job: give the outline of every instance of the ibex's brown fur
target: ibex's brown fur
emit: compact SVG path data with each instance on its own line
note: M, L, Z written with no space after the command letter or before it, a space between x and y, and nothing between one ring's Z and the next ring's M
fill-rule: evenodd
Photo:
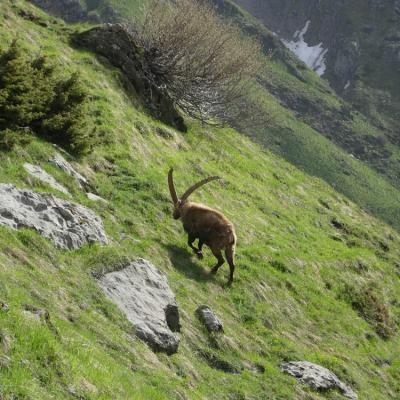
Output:
M207 206L186 201L190 194L199 187L210 181L220 179L217 177L210 177L192 186L178 199L173 182L173 170L171 169L168 175L169 188L174 206L173 218L177 219L181 219L185 230L188 234L188 244L192 249L199 259L203 259L202 248L204 244L208 246L218 261L216 265L212 268L211 273L215 274L224 263L224 259L220 251L224 250L227 261L230 267L230 276L227 284L232 284L235 266L234 261L236 238L234 226L223 214ZM199 238L198 249L193 244L193 242Z

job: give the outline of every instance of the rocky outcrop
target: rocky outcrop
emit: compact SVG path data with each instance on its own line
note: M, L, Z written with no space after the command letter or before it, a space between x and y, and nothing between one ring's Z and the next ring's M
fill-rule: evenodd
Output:
M175 297L169 286L165 275L159 272L153 264L143 259L140 259L131 263L121 270L108 273L99 278L98 283L104 292L122 311L135 328L137 336L147 343L153 350L172 354L177 352L179 344L179 338L175 332L179 332L180 328L178 308Z
M211 308L205 305L202 305L196 309L196 314L200 321L205 325L209 333L218 332L223 332L223 326L219 319L218 318L211 309Z
M121 24L105 24L105 25L85 31L75 36L74 41L78 44L88 48L100 55L108 59L111 64L121 69L144 103L151 111L155 117L168 124L182 131L186 129L183 119L175 108L173 103L162 88L152 85L146 77L146 73L150 73L146 67L146 55L144 49L137 45L134 38L134 33L128 26Z
M40 167L36 165L28 164L30 163L25 163L24 166L25 170L32 176L37 179L47 184L53 188L65 194L70 196L70 194L66 188L57 182L53 176L49 174Z
M76 171L68 161L58 153L57 153L48 161L53 164L62 170L70 176L76 179L78 186L82 189L88 187L88 182L86 178Z
M52 240L57 247L64 249L77 249L88 243L98 242L105 245L108 242L101 219L92 211L87 208L80 205L57 198L50 194L38 193L28 190L17 189L14 185L8 184L0 184L0 224L8 226L14 229L23 228L32 228L38 232L43 236Z
M341 391L343 395L349 399L354 400L358 398L357 394L348 386L341 381L339 379L333 372L323 367L313 363L305 361L300 361L298 362L289 362L281 365L281 370L296 378L302 383L306 384L315 390L324 391L337 388Z
M115 22L121 19L112 7L108 6L103 7L100 12L93 10L88 10L83 1L79 0L29 0L34 4L53 16L61 18L70 23L82 22L83 21L94 23L109 22Z

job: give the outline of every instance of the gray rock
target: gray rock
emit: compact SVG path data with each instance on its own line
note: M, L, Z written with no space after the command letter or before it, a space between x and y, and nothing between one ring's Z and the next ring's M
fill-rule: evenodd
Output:
M57 247L65 249L77 249L87 243L98 242L102 244L107 244L108 242L101 219L95 213L89 209L80 205L57 198L51 194L41 193L36 193L32 191L17 189L13 184L0 184L0 224L8 226L14 229L23 228L33 228L43 236L52 240Z
M88 182L86 178L76 171L69 162L65 160L65 159L61 154L57 153L49 160L49 161L56 166L61 169L70 176L76 179L80 188L85 188L88 186Z
M30 163L26 163L25 162L24 167L29 174L39 180L49 185L53 188L65 194L70 196L70 194L67 189L56 181L54 177L49 174L40 167L36 165L28 164Z
M100 201L106 203L108 203L107 200L106 200L99 196L95 194L89 192L86 194L89 199L96 202Z
M302 383L309 385L312 388L319 391L324 391L336 388L340 390L344 396L350 399L355 400L358 398L357 394L348 386L341 381L339 379L333 372L323 367L313 363L305 361L301 361L297 362L289 362L281 365L281 370L296 378Z
M200 320L206 327L207 329L210 333L215 332L223 332L223 326L219 319L218 318L211 309L211 308L206 305L200 305L196 310L196 314Z
M99 285L108 297L118 306L135 328L137 336L143 340L155 351L160 351L170 354L176 353L179 345L179 337L173 332L180 331L179 313L175 297L169 286L165 275L159 272L154 265L143 259L138 259L121 270L105 274L98 281Z

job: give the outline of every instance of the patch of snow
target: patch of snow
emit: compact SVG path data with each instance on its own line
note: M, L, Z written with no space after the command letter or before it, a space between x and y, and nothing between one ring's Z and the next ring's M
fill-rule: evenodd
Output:
M304 40L304 36L307 32L312 21L308 20L302 30L295 32L293 36L294 40L290 41L283 39L282 40L286 47L296 54L298 58L304 62L307 66L313 70L320 76L324 74L326 70L326 61L325 57L329 49L323 49L322 42L317 45L313 46L309 46Z
M350 86L351 82L349 79L344 87L344 90L347 90Z

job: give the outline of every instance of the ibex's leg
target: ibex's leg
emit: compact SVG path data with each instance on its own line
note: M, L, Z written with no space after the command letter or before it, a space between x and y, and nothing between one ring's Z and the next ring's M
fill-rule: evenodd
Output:
M202 246L203 248L204 242L200 239L199 238L198 247L197 256L199 259L203 259Z
M226 249L225 250L225 255L230 268L230 276L228 281L228 285L230 285L233 281L233 276L235 268L234 261L235 249L234 247L230 247Z
M220 250L217 250L211 249L213 254L217 259L218 261L216 265L211 269L211 273L214 274L216 274L219 268L223 265L225 261L222 255Z
M193 243L196 239L196 237L189 235L188 238L188 242L187 242L189 247L192 249L195 254L197 254L199 250L199 249L194 246Z

